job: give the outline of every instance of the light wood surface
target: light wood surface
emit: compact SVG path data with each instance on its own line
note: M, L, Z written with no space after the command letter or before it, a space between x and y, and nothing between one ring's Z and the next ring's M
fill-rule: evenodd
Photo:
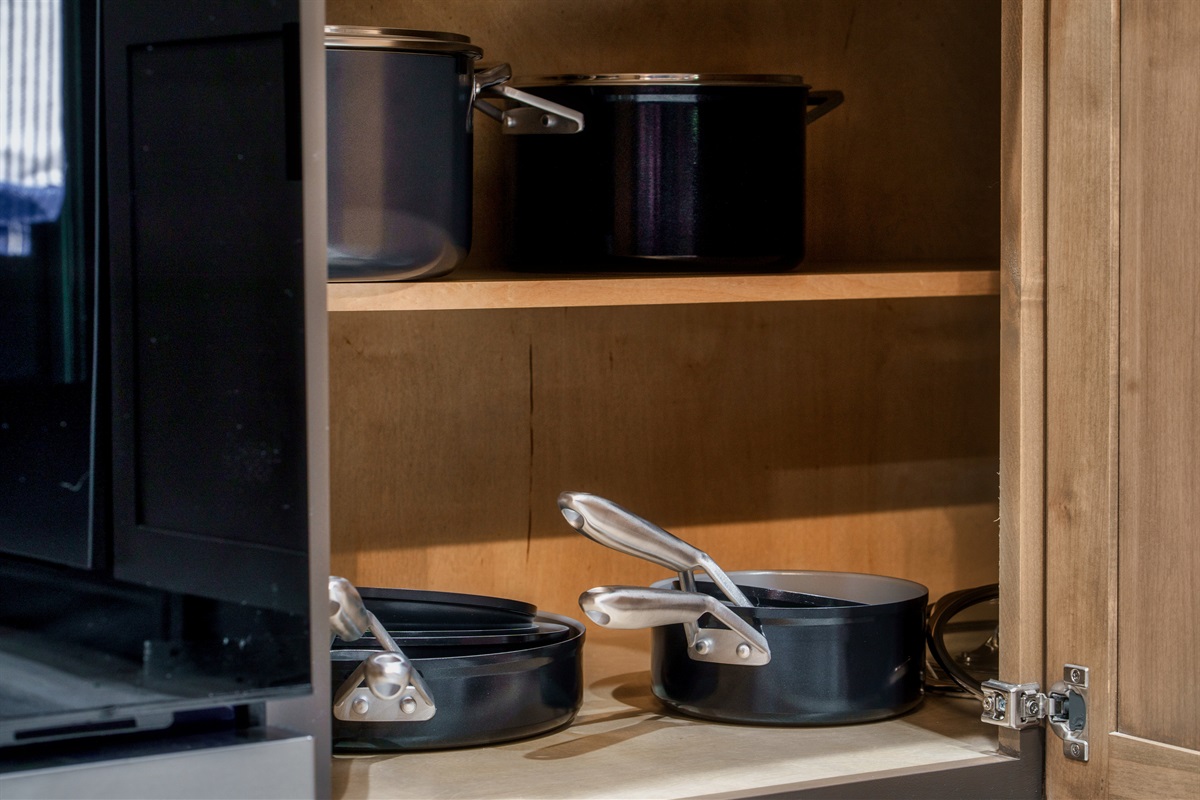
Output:
M1002 149L1000 373L1000 508L1001 662L1001 676L1035 676L1043 674L1043 629L1037 622L1044 618L1044 522L1045 382L1044 377L1045 315L1045 111L1045 3L1041 0L1023 0L1002 5ZM1001 731L1001 745L1019 752L1020 735L1015 731Z
M697 275L609 277L594 274L531 277L495 271L473 272L468 270L452 273L446 280L399 283L329 283L328 300L330 311L375 311L516 308L762 302L991 295L999 292L999 274L991 268L964 269L959 265L915 264L890 265L870 264L827 264L810 271L777 275Z
M840 89L846 94L844 104L807 130L807 256L812 262L979 260L994 264L998 256L999 188L999 3L952 0L874 0L866 5L834 0L611 0L327 0L328 24L382 26L464 33L484 49L483 63L510 62L517 75L629 72L799 73L816 89ZM468 267L487 270L504 262L506 214L505 137L491 120L475 115L474 241ZM570 165L564 165L563 180L570 180Z
M1200 673L1200 457L1200 275L1196 262L1200 247L1200 87L1200 4L1183 0L1154 2L1131 0L1121 6L1121 147L1120 488L1119 505L1120 553L1118 654L1118 720L1121 733L1200 752L1200 696L1195 679Z
M577 594L603 583L646 583L664 576L662 569L591 543L566 525L554 505L558 493L569 488L603 494L704 548L726 568L811 568L891 574L923 582L934 596L996 580L998 542L996 528L998 313L996 297L940 299L402 313L347 312L331 315L333 569L363 585L467 591L526 599L557 613L578 614Z
M1047 792L1052 797L1101 797L1105 791L1108 745L1105 732L1116 729L1115 621L1110 611L1116 583L1116 378L1118 233L1116 223L1118 164L1118 25L1113 4L1088 0L1051 0L1048 7L1047 86L1046 423L1046 560L1047 566L1045 684L1058 680L1064 663L1082 664L1092 669L1087 722L1092 732L1089 763L1067 760L1057 737L1047 734Z
M664 800L679 798L736 798L820 786L829 782L969 764L997 762L995 733L978 722L977 702L931 697L915 712L894 720L843 727L789 728L720 724L668 715L650 693L645 631L591 638L585 647L585 699L574 724L558 732L523 741L445 752L424 752L335 758L333 796L338 800L383 800L387 798L490 800L517 798Z

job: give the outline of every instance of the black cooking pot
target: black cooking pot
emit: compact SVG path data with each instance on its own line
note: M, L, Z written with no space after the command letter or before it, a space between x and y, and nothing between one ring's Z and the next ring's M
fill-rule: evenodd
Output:
M429 278L447 274L467 256L471 242L472 190L472 106L501 121L504 133L572 133L582 129L582 116L521 93L506 84L512 73L506 64L475 72L474 63L483 52L465 36L455 33L330 25L325 29L327 100L328 240L329 278L334 281L375 281ZM505 112L478 99L484 95L508 98L524 105Z
M901 714L917 705L923 696L924 637L927 589L911 581L875 575L808 571L723 571L707 554L603 497L579 492L562 492L557 502L569 525L596 542L674 570L680 577L644 587L597 587L581 594L580 606L595 623L614 628L652 628L652 690L666 706L688 715L727 722L788 725L840 724L876 720ZM711 580L697 580L693 571L702 570Z
M579 110L587 118L587 131L573 137L509 140L511 260L515 267L549 271L578 269L766 271L792 268L803 259L805 246L806 125L843 102L840 91L814 91L796 75L621 74L617 75L572 75L513 80L523 91Z
M759 665L700 660L683 625L659 626L652 630L651 674L653 693L668 707L691 716L728 722L787 725L816 725L867 722L896 716L914 708L922 700L926 589L918 583L884 576L848 573L803 571L732 571L728 574L737 584L817 593L859 603L847 606L813 607L730 607L730 611L761 631L770 647L770 663ZM715 597L722 597L713 583L697 582L697 590ZM698 640L720 625L712 622L698 626ZM677 588L677 581L654 583L653 588Z
M583 625L566 617L543 613L525 614L526 604L475 595L363 588L363 610L356 629L331 623L344 639L331 645L331 680L334 698L333 747L336 752L442 749L492 744L549 732L570 723L581 705ZM355 595L341 583L336 598L352 606ZM503 617L515 615L522 620L508 627ZM390 675L381 670L400 667ZM384 627L380 615L390 620Z

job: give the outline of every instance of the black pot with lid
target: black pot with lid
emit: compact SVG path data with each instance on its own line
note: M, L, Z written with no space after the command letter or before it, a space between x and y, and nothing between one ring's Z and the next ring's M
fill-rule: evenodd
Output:
M466 36L447 32L344 26L325 27L327 99L328 237L329 279L336 281L378 281L434 278L450 272L468 256L472 236L473 108L501 122L504 133L576 133L584 127L581 114L523 94L507 84L512 72L506 63L478 69L474 66L484 52ZM484 101L483 97L506 98L517 105L506 111Z
M776 271L794 268L805 256L806 127L842 102L841 91L815 91L797 74L624 73L516 78L512 84L525 92L579 110L589 122L580 136L509 141L511 263L514 267L541 270L595 269L648 271Z

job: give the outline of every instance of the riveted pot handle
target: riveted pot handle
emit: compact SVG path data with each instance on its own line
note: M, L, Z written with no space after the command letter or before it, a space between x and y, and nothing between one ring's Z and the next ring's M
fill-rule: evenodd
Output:
M807 101L808 105L817 106L806 113L806 124L810 124L831 111L844 102L844 94L839 90L820 90L809 92Z
M488 116L501 122L503 132L507 134L570 134L582 132L585 119L581 113L535 95L515 89L507 84L511 77L511 68L507 63L475 71L475 96L473 106ZM518 104L514 108L502 109L483 101L484 97L506 98Z
M676 537L663 529L605 498L584 492L566 491L558 495L558 506L568 524L590 539L617 551L643 559L680 573L681 581L685 588L695 588L690 572L695 568L704 570L735 605L749 607L754 605L709 555Z
M771 655L768 641L762 633L714 597L704 594L649 587L623 586L599 586L584 592L579 599L580 607L592 621L605 627L617 629L634 629L682 624L686 633L689 657L698 661L759 667L770 662ZM700 628L697 621L704 615L710 615L725 627L721 628Z
M375 615L367 609L356 587L345 578L329 576L330 628L332 637L351 642L362 638L368 631L374 634L383 651L368 656L342 684L333 696L333 716L343 721L424 721L436 714L436 705L423 678Z

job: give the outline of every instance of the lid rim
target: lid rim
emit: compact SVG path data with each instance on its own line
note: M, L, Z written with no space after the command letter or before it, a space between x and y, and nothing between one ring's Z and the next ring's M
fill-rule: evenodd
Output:
M598 73L594 74L574 74L515 76L510 83L514 86L638 86L659 87L682 86L753 86L768 87L772 86L798 88L809 86L801 75L779 73L773 74L695 73Z
M413 52L448 53L462 54L477 59L482 57L482 48L470 42L469 36L449 32L408 29L353 26L327 25L324 29L326 49L365 50L383 50Z

